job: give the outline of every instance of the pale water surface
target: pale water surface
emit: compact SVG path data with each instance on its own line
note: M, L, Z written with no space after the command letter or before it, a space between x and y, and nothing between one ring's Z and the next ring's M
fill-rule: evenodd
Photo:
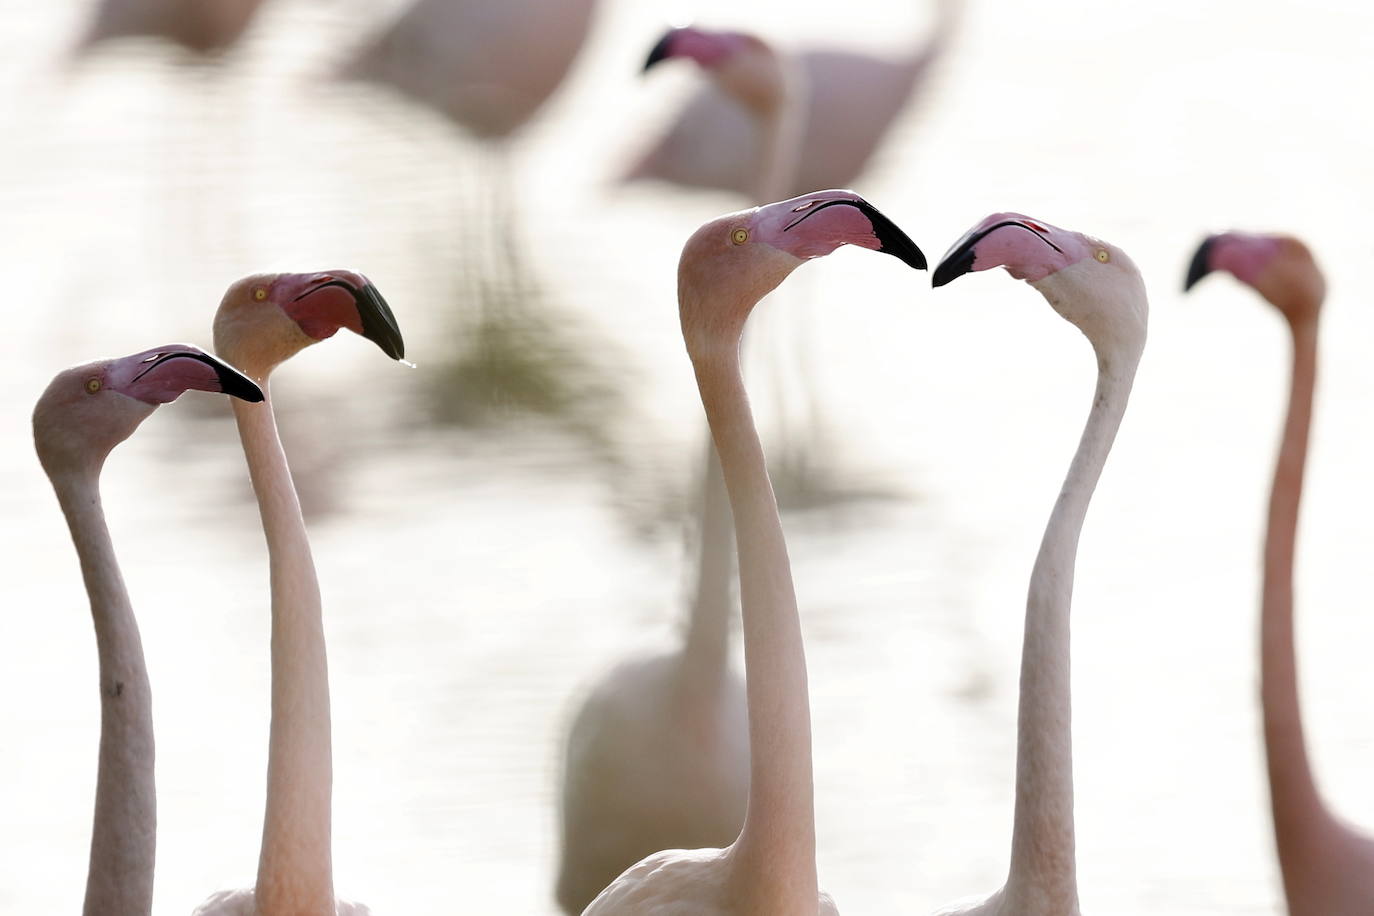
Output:
M557 741L580 687L629 650L670 644L685 579L676 528L636 540L612 499L688 475L697 456L701 413L677 332L672 273L681 241L700 221L741 202L650 188L615 189L609 178L696 77L686 68L636 77L644 53L676 6L607 1L574 76L514 149L525 251L560 319L579 326L632 408L613 436L629 469L615 478L545 428L469 434L429 426L418 406L437 386L464 243L484 231L465 209L474 192L475 147L439 120L378 90L332 86L319 77L396 4L272 0L246 43L219 68L199 69L151 42L111 48L65 76L57 61L83 15L82 4L6 1L0 14L0 235L7 303L0 355L0 554L3 558L0 733L0 913L74 913L83 895L98 728L94 641L72 547L29 442L28 411L52 373L77 362L185 338L209 344L209 319L225 285L249 271L350 266L368 272L394 305L418 371L391 365L356 337L314 348L277 374L281 421L306 502L326 604L335 727L335 861L338 892L387 913L550 913ZM1129 414L1083 533L1075 598L1075 747L1080 876L1085 909L1098 914L1271 914L1279 912L1256 711L1256 593L1261 517L1286 383L1287 346L1280 322L1239 285L1217 277L1185 301L1178 291L1189 254L1204 231L1232 226L1293 230L1313 244L1331 283L1299 578L1304 699L1317 769L1335 805L1356 822L1374 826L1374 682L1367 565L1374 543L1371 233L1369 90L1374 8L1355 2L972 3L935 89L908 112L859 188L910 232L932 258L988 211L1014 209L1113 240L1134 255L1152 290L1151 339ZM1001 882L1009 840L1018 651L1025 583L1040 533L1090 400L1093 364L1087 344L1026 287L983 274L938 291L894 260L847 250L798 274L766 329L810 321L809 363L845 473L911 494L843 517L796 513L786 518L811 666L821 878L848 914L919 913ZM266 561L232 425L223 406L194 394L157 414L106 466L106 507L143 632L156 700L160 821L156 912L186 913L212 890L253 880L260 831L268 714ZM685 12L709 22L770 28L787 39L894 50L928 20L922 3L857 0L838 6L711 1Z

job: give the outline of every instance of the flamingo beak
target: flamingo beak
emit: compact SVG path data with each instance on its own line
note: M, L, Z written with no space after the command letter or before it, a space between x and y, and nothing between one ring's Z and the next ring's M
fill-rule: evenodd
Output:
M867 201L860 199L852 204L868 217L873 226L874 234L880 243L879 251L895 256L914 269L923 270L928 269L927 259L917 245L893 222Z
M162 352L131 379L123 390L131 396L156 404L173 400L185 390L192 388L209 391L216 391L252 403L264 401L264 394L259 386L232 366L216 357L197 350L173 349ZM179 370L174 365L156 375L154 371L179 359L194 360L210 368L213 373L213 380L208 376L188 373L186 368ZM137 384L146 378L142 385Z
M368 282L360 288L340 278L313 286L292 301L298 301L324 288L337 287L347 290L354 299L361 325L361 335L377 344L390 357L398 360L404 358L404 343L395 318L387 303L375 286Z
M1063 255L1063 250L1040 231L1021 219L997 219L993 217L988 220L996 220L990 225L976 227L955 243L942 259L932 275L932 286L938 288L964 274L997 265L975 266L978 245L990 234L1005 227L1019 228L1031 233L1057 252Z
M647 72L655 65L671 57L670 47L677 31L676 29L671 29L663 35L651 50L642 68L642 72Z
M1205 276L1213 270L1210 263L1212 249L1215 242L1215 235L1204 240L1194 254L1189 266L1185 281L1184 292L1188 291Z

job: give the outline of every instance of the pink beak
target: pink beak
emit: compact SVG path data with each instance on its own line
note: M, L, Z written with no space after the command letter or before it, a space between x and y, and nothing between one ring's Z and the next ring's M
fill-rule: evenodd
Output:
M327 339L341 328L346 328L374 342L390 357L401 360L404 356L404 343L394 316L385 300L375 286L362 275L351 271L340 270L309 274L298 274L286 279L289 300L281 306L306 334L317 340Z
M159 405L173 401L187 390L199 390L226 394L250 402L261 402L264 398L260 387L236 369L218 358L186 345L172 345L118 360L118 364L127 365L132 377L126 382L112 381L111 389L148 404Z

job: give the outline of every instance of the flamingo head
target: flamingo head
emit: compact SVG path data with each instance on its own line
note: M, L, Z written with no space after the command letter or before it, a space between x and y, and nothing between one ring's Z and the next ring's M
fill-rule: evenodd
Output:
M712 324L721 321L737 323L740 330L752 307L804 261L828 255L845 244L894 255L913 268L926 269L926 261L921 251L900 228L860 196L849 190L826 190L722 216L703 224L686 242L679 263L679 292L684 330L697 323Z
M713 77L722 90L751 110L764 113L782 104L786 89L786 66L781 56L766 42L755 35L739 32L713 31L691 27L670 29L653 47L643 68L646 72L660 62L675 58L692 59Z
M346 328L376 343L389 356L398 360L404 357L404 344L394 316L377 289L362 275L349 271L339 270L314 273L255 275L236 281L226 292L214 319L216 349L257 379L264 379L271 369L309 345L333 336L340 328Z
M1121 344L1138 354L1144 343L1148 306L1143 280L1134 262L1120 248L1085 234L1062 229L1017 213L996 213L979 222L951 247L933 273L933 286L943 286L962 274L1003 266L1013 278L1025 280L1035 287L1065 319L1078 326L1100 352Z
M254 382L227 363L189 344L172 344L120 358L102 360L67 369L54 378L37 403L33 416L35 443L41 461L50 474L59 469L99 467L111 450L126 438L161 404L168 403L190 389L221 393L252 402L263 401L263 392Z
M1209 236L1201 244L1193 256L1185 281L1185 291L1190 289L1205 276L1215 270L1224 270L1251 287L1282 312L1290 322L1315 318L1325 297L1325 279L1306 244L1290 236L1227 232Z

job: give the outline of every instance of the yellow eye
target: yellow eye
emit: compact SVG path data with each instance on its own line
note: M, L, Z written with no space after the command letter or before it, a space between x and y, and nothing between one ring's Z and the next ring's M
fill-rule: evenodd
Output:
M101 379L92 377L84 385L89 394L94 394L100 391L102 387Z
M1095 256L1098 261L1102 263L1107 263L1110 258L1109 252L1105 249L1097 249Z
M743 244L749 239L749 231L742 227L733 230L731 237L734 244L739 245Z
M257 301L264 301L267 297L267 290L263 287L255 287L252 294L254 299Z

